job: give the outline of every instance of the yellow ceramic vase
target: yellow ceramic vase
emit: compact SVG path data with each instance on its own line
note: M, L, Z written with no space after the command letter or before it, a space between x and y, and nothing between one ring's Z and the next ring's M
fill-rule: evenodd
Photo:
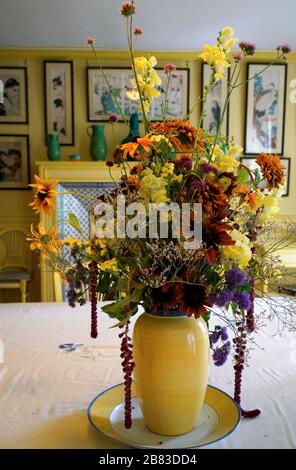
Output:
M146 426L154 433L166 435L179 435L187 433L193 429L204 400L208 381L209 357L209 343L207 326L202 318L197 319L178 313L173 316L162 316L144 313L137 320L134 328L133 337L135 366L134 379L136 393L139 398Z

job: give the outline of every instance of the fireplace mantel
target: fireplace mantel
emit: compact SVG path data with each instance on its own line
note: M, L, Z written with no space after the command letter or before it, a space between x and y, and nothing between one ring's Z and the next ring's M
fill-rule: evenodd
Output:
M63 182L91 182L112 181L110 176L109 169L106 165L106 162L84 161L41 161L36 163L38 169L38 173L41 178L50 178L57 179ZM114 167L111 169L113 178L118 179L121 171Z
M37 163L39 177L43 179L56 179L63 183L108 183L118 181L121 174L119 169L114 167L111 170L112 178L105 162L81 161L70 161L66 162L62 161L55 162L51 161L41 161ZM45 302L52 302L56 300L54 285L54 275L46 265L41 261L41 300ZM44 223L45 228L48 230L57 222L57 213L55 208L50 216L46 216L43 212L40 216L40 220Z

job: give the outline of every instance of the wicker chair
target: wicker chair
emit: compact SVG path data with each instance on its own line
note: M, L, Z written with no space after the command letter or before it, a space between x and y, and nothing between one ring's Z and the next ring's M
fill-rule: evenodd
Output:
M26 245L25 236L25 232L21 230L2 229L0 232L0 289L20 289L22 302L26 302L27 296L27 284L31 277L31 260L30 251Z

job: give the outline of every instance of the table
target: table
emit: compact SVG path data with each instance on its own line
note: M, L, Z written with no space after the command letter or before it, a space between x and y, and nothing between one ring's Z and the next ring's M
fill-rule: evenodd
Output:
M72 309L63 303L33 303L29 304L0 304L0 337L5 355L1 364L1 342L0 347L0 448L94 448L101 449L124 448L100 436L88 423L86 410L91 399L107 387L122 382L122 377L119 354L118 330L109 328L114 323L102 311L99 316L99 338L93 341L89 336L89 305ZM255 419L243 419L236 431L225 439L207 448L296 448L296 343L295 334L285 332L282 337L273 337L274 325L268 324L265 331L255 338L259 346L253 350L249 362L251 367L245 370L243 385L243 405L245 409L259 407L263 413ZM211 366L209 383L232 395L233 383L233 368L230 360L222 367ZM65 343L83 343L83 347L71 352L59 349L59 345ZM257 300L257 310L261 308L260 300Z

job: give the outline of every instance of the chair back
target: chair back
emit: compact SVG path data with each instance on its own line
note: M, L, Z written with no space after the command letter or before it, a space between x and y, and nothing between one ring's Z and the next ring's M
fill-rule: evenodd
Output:
M24 230L12 229L2 229L0 232L0 272L17 271L22 271L31 272L31 254L28 246L26 242L26 233Z

